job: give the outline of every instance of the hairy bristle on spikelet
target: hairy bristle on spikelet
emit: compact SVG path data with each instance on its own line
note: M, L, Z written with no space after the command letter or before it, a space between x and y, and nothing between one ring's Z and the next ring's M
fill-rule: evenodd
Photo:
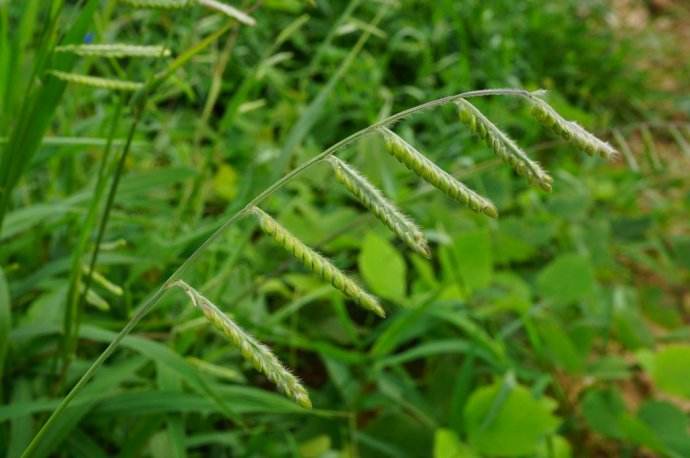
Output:
M547 191L551 191L553 179L538 163L530 159L521 148L472 104L464 99L460 99L455 103L458 107L460 120L469 127L471 131L480 137L494 152L500 158L507 163L520 175L524 176L532 183Z
M450 175L388 128L382 126L380 130L384 136L388 152L397 159L409 169L440 190L456 200L467 205L473 210L480 212L492 217L497 217L498 213L492 202L478 194Z
M112 90L125 91L136 91L144 87L143 83L124 80L117 80L72 73L68 73L51 69L48 73L59 79L72 83Z
M194 305L199 308L210 323L219 330L229 339L231 343L239 349L243 357L277 386L279 390L294 400L303 407L308 408L312 406L308 393L301 383L299 379L286 368L282 364L267 346L261 343L235 323L214 304L185 282L178 280L171 285L180 288L188 295Z
M533 94L527 97L532 107L532 112L539 121L564 139L572 143L590 155L598 155L606 159L613 159L619 154L610 144L601 140L575 122L564 119L555 109L539 96Z
M330 156L328 160L334 169L336 177L360 203L374 214L412 249L422 255L429 258L431 254L426 237L413 221L405 215L370 182L352 166L334 156Z
M82 56L107 57L117 58L126 57L166 57L171 55L170 50L162 46L149 46L115 43L111 44L84 44L59 46L55 48L55 52L60 52L71 53Z
M385 312L375 297L363 290L360 286L324 257L313 250L292 234L269 215L259 208L255 207L251 210L257 218L262 231L271 237L281 246L304 264L303 265L352 299L362 307L375 313L381 317L385 317Z

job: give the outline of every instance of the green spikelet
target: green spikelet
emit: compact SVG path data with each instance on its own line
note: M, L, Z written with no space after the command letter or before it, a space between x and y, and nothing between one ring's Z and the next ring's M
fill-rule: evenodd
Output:
M175 9L180 9L189 7L195 5L201 5L212 10L222 13L233 18L239 22L249 26L253 26L257 23L253 18L240 10L232 6L216 0L119 0L128 5L136 8Z
M218 329L229 339L231 343L239 349L243 357L277 386L279 390L306 408L311 408L312 405L307 392L298 378L287 369L283 365L267 346L259 342L235 323L214 304L181 279L171 285L181 289L188 295L194 305L199 308L211 324Z
M351 298L362 307L375 313L381 317L385 317L385 312L376 298L365 291L356 283L325 258L310 248L257 206L252 209L259 222L261 229L281 246L302 262L304 266Z
M531 95L527 97L532 107L532 112L539 121L564 139L572 143L590 155L598 155L606 159L613 159L619 154L610 144L601 140L583 128L575 122L566 120L543 99L535 95Z
M195 0L119 0L123 3L136 8L168 9L179 9L188 7L194 3L195 3Z
M117 58L128 57L153 57L153 58L170 56L170 51L162 46L145 46L114 43L116 44L86 44L58 46L54 51L59 52L70 53L82 56L107 57Z
M467 205L473 210L495 218L499 214L492 202L470 189L439 167L396 134L384 126L381 131L384 136L388 152L401 162L409 169L440 190L456 200Z
M331 155L328 159L335 172L337 180L344 185L362 205L371 211L387 226L403 240L411 249L428 258L431 254L426 238L419 228L391 202L370 182L355 169L343 161Z
M222 13L229 17L233 18L239 22L249 26L253 26L257 23L253 18L242 11L236 8L229 5L216 0L195 0L200 4L208 8Z
M456 103L459 109L460 120L466 125L488 145L489 145L496 155L511 166L517 173L525 177L532 183L547 191L551 191L553 179L541 167L538 163L530 159L527 155L519 146L469 102L460 98Z
M56 78L72 83L112 90L125 91L136 91L144 87L144 83L124 80L116 80L97 77L65 72L54 70L50 70L49 73Z

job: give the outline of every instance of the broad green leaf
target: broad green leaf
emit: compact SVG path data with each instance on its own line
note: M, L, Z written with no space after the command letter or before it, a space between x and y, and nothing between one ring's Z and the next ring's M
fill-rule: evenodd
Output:
M466 232L458 236L454 242L455 259L457 264L456 269L461 278L463 285L469 293L487 287L491 283L493 271L492 250L491 241L487 230L477 230L476 231Z
M638 418L657 434L656 435L666 449L673 452L682 457L690 456L690 422L687 415L681 410L669 402L650 400L643 404L638 412Z
M616 391L610 389L604 390L593 389L588 391L585 395L581 403L582 412L587 423L591 429L607 437L618 439L622 439L626 436L621 424L621 418L627 413L624 401Z
M234 168L227 164L221 164L213 178L213 188L216 194L225 200L228 201L232 200L237 194L238 184L238 175Z
M525 239L524 234L529 228L523 220L514 217L500 218L498 229L494 236L495 256L495 260L497 264L505 264L516 261L524 261L532 257L538 248L536 245Z
M665 347L658 351L653 357L651 375L657 387L662 390L670 394L690 399L690 344L673 344Z
M556 366L562 368L571 373L580 373L584 368L584 356L579 350L568 334L565 328L554 320L545 319L539 321L537 327L538 331L543 343L544 351Z
M495 288L492 288L491 304L498 310L514 311L522 314L527 313L531 305L531 293L529 285L521 278L517 274L500 272L494 276L494 282Z
M572 458L572 450L569 442L563 436L552 436L543 441L538 448L535 458Z
M312 438L301 443L299 447L299 456L303 458L318 458L323 456L331 450L331 438L327 435L323 434Z
M384 298L395 301L403 301L406 295L406 279L407 269L404 259L388 241L371 232L365 237L358 260L359 269L365 281L374 293Z
M559 424L558 418L552 413L556 406L555 400L545 397L536 399L528 389L520 385L513 386L505 396L500 396L503 386L500 382L492 385L479 388L473 392L465 409L465 423L470 445L480 453L500 457L520 456L534 453L542 441L556 430Z
M29 413L25 412L11 419L8 441L6 458L19 458L23 450L27 447L35 433L33 419ZM18 378L13 380L10 406L22 405L31 402L31 390L29 381L25 378Z
M442 428L435 430L434 441L433 458L478 458L478 455L470 449L467 445L462 443L455 432L449 429Z
M83 397L82 402L75 402L62 412L50 429L45 433L34 452L33 457L51 456L53 452L92 409L96 404L95 397L105 397L123 382L132 379L137 370L144 366L148 362L143 358L135 357L118 364L103 368L90 384L85 387L75 401Z
M544 298L558 304L568 304L576 302L586 298L594 289L595 283L594 272L588 259L583 256L576 254L566 254L558 257L543 269L540 273L537 279L538 290Z

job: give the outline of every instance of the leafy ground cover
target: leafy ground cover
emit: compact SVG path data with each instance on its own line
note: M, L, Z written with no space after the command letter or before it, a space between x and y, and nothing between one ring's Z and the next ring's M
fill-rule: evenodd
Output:
M476 105L553 173L553 193L536 190L495 159L493 152L460 123L452 107L422 113L396 125L396 131L497 205L501 217L492 221L461 207L420 180L385 153L381 139L366 137L342 154L422 226L433 248L431 260L411 252L341 187L324 164L269 198L264 207L304 242L318 249L384 301L390 317L382 321L363 311L307 271L248 220L230 228L191 263L183 277L272 350L303 380L314 406L308 411L286 398L212 327L181 291L169 291L102 366L33 450L32 456L153 456L452 457L689 456L690 366L690 145L687 50L682 45L690 15L683 2L453 0L384 2L275 0L240 4L258 23L252 28L205 9L143 10L118 1L45 2L0 2L0 400L0 455L19 457L61 400L153 292L222 222L278 178L342 138L389 115L432 99L475 89L502 87L550 90L549 100L560 112L612 142L622 155L614 164L583 155L539 126L523 103L492 97ZM55 41L165 45L173 55L166 59L107 59L50 53ZM166 74L158 89L142 102L113 91L68 84L45 73L49 69L141 82ZM125 149L133 118L139 116L129 149ZM120 184L108 205L108 191L115 179Z

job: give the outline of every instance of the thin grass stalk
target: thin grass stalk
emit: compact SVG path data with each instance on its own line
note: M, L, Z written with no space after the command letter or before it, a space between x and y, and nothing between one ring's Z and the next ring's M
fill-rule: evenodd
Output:
M135 109L134 117L128 133L125 144L117 161L112 176L111 184L108 192L104 209L99 222L93 250L84 282L84 287L77 302L71 304L66 310L64 326L65 330L65 338L66 358L63 370L63 375L67 369L76 349L77 334L80 324L86 297L91 285L101 246L122 174L131 146L134 135L142 116L143 110L143 104L141 109Z
M220 94L223 79L223 75L228 64L238 36L237 30L232 32L228 37L224 47L213 70L213 77L201 117L195 128L193 140L194 151L198 151L201 147L202 133L204 129L208 127L208 122ZM180 210L178 214L178 220L185 220L191 212L195 222L202 213L203 185L211 172L213 157L210 148L203 158L198 172L183 194L180 204Z
M172 72L163 72L155 77L138 93L132 97L133 111L133 119L126 138L125 144L117 161L108 193L106 203L99 224L93 251L89 264L86 282L90 288L92 274L97 263L101 245L125 164L130 151L134 135L142 117L146 102L150 93L147 87L157 87L160 83L157 78L170 76ZM77 331L79 327L88 288L85 288L76 304L66 308L64 324L64 346L67 350L65 354L63 369L63 379L76 348ZM185 53L170 65L179 65L179 59L185 58L190 60L191 56ZM220 36L217 32L210 36ZM201 42L210 44L210 40ZM223 33L228 30L224 27ZM194 49L199 49L195 45Z
M71 271L67 296L64 330L66 336L72 334L71 324L72 319L83 306L86 293L91 286L97 255L92 257L83 282L84 293L79 294L79 288L82 281L83 270L82 265L82 258L87 249L90 233L94 224L97 212L106 184L106 169L112 151L113 141L118 125L123 104L123 97L118 97L113 115L105 149L102 156L93 195L90 202L86 217L82 223L79 240L73 253ZM64 356L71 358L73 348L66 346L69 341L65 338ZM94 246L94 255L99 250Z
M22 458L29 458L47 432L53 425L56 419L69 405L102 365L114 352L122 341L160 301L169 287L182 276L210 245L221 237L227 229L249 214L252 209L315 164L323 160L358 139L375 132L379 129L419 112L450 103L462 98L490 96L513 96L526 97L530 92L518 89L488 89L466 92L433 100L395 114L356 132L341 140L319 154L286 174L253 198L232 215L192 252L151 296L142 302L130 319L112 341L87 369L51 414L22 455ZM169 70L162 74L173 73Z
M612 132L613 137L618 144L619 148L627 162L631 170L636 173L640 173L640 167L637 161L633 152L625 138L619 129L613 129Z
M138 310L116 337L91 365L51 414L22 454L22 458L31 457L41 441L58 417L91 378L93 374L114 351L125 336L144 318L163 296L167 287L176 279L171 276ZM120 158L125 157L131 147L133 136L142 114L149 94L155 89L166 79L198 53L214 42L231 28L228 23L176 58L165 71L159 73L147 83L145 87L133 96L131 102L134 107L135 116ZM99 233L102 225L104 231L111 208L106 207L107 211L104 211L99 228ZM108 199L111 207L117 188L114 179ZM96 261L101 244L97 243L95 247L95 257ZM183 269L179 268L174 275L179 275ZM121 159L118 164L124 163ZM94 270L90 267L90 271Z
M361 204L369 210L413 250L425 257L430 258L431 254L426 237L413 221L405 215L371 183L354 168L335 156L330 156L328 160L333 168L337 179Z
M64 92L64 87L46 84L34 91L39 75L43 75L45 65L57 39L59 18L64 6L64 0L52 3L51 13L46 19L46 26L40 38L40 43L30 79L22 98L23 102L18 112L17 121L9 136L8 142L0 157L0 231L10 205L11 193L36 151L51 119L58 102ZM77 36L81 36L100 1L90 0L82 9L66 36L66 41L75 41ZM71 68L72 62L64 62L64 69ZM76 6L81 6L82 1Z
M188 295L195 307L201 310L207 320L224 334L233 345L239 349L243 357L277 386L279 390L305 408L311 408L312 405L307 392L297 377L292 374L278 359L268 347L258 341L233 321L214 304L184 281L178 280L172 285L181 289Z

